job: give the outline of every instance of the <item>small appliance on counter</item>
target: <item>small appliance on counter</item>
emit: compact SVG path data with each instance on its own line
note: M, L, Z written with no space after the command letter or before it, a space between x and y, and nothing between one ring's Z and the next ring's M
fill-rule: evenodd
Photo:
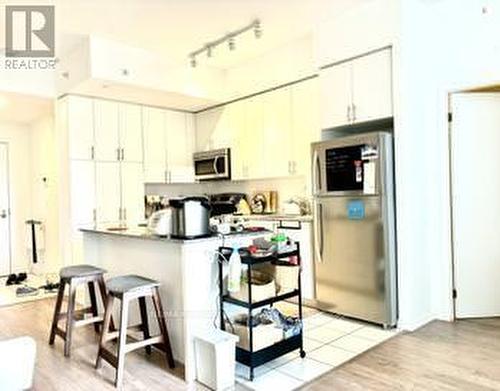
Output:
M293 197L284 202L283 207L283 213L286 215L309 215L311 212L311 208L310 203L308 199L304 197Z
M238 214L239 205L243 202L247 204L246 198L246 194L242 193L221 193L217 194L210 195L211 213L211 217L216 216L230 214Z
M188 197L173 198L168 201L172 211L172 230L171 235L173 238L188 239L192 239L209 236L210 235L209 222L209 217L211 208L208 198L199 196L186 196Z
M149 219L153 214L154 212L162 210L168 207L168 198L164 196L156 195L147 195L144 197L145 203L145 219Z
M172 208L168 207L167 208L153 212L153 214L149 217L147 227L148 231L153 234L159 236L163 237L167 237L171 235L172 229Z
M278 193L275 191L259 191L254 194L251 200L250 206L253 214L273 214L277 212L278 198Z

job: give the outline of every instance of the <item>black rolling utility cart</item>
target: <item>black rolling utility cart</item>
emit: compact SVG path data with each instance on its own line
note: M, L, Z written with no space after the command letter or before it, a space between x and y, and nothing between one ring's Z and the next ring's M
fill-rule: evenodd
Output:
M286 337L258 350L254 350L254 329L252 319L254 315L252 311L258 309L268 307L272 307L274 303L293 298L298 298L298 316L301 324L302 322L302 295L300 277L301 266L300 249L299 243L295 242L293 246L294 250L281 253L274 253L270 255L263 256L254 256L246 252L242 248L240 251L241 263L248 266L246 271L248 290L248 300L245 301L234 298L224 292L223 265L223 260L229 258L233 250L232 248L224 247L219 248L219 276L220 298L220 326L222 330L226 330L226 322L224 308L224 303L230 303L245 308L248 312L248 349L236 346L236 361L249 367L250 376L250 380L254 380L254 369L272 360L295 350L299 350L300 357L305 358L305 353L303 346L303 328L300 326L300 332L292 336ZM298 269L299 270L296 288L281 294L277 294L264 300L256 301L252 301L252 286L251 282L252 270L256 265L261 265L267 263L275 263L291 257L296 257Z

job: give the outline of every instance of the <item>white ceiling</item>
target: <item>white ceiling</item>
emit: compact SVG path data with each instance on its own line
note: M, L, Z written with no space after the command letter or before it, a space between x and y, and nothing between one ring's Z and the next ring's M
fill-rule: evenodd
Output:
M332 15L340 13L359 4L371 0L25 0L9 0L7 4L56 4L57 55L61 56L85 35L93 34L106 38L157 52L176 63L187 61L187 54L201 46L249 23L257 17L262 21L263 37L257 42L251 35L243 42L236 42L237 50L230 52L225 48L221 48L209 65L225 68L236 65L250 58L260 55L297 37L310 33L318 21ZM0 37L2 43L4 32L1 28Z
M0 122L11 122L21 124L30 124L41 117L49 114L53 109L53 100L34 96L8 92L0 92Z

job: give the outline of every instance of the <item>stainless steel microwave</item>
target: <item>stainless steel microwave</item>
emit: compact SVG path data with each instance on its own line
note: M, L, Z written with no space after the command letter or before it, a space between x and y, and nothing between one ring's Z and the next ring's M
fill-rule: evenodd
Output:
M229 147L215 150L194 153L193 155L195 175L195 179L200 181L213 180L227 180L231 179L231 155Z

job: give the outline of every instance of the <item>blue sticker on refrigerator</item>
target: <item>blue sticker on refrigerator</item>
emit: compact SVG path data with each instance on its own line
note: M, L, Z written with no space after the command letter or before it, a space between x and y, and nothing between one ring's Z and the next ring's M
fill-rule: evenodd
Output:
M347 214L349 219L352 220L361 220L365 218L365 205L364 201L360 200L350 200L347 204Z

